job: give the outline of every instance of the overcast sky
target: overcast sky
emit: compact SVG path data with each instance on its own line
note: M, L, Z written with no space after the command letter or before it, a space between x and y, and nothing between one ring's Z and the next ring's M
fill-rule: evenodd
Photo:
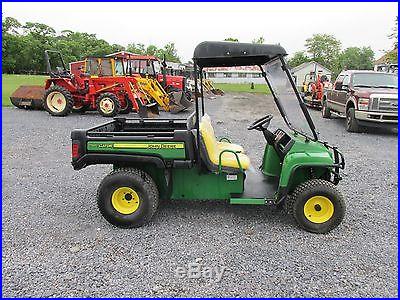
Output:
M243 42L249 42L256 37L264 36L266 43L279 43L291 54L304 49L305 39L316 33L325 33L332 34L342 42L342 47L359 46L371 46L377 59L386 50L391 48L392 43L387 36L391 31L398 12L397 3L234 3L50 3L2 3L3 17L11 16L23 23L27 21L44 23L59 31L66 29L83 32L93 33L111 43L126 45L131 42L156 45L160 47L170 41L175 42L180 57L185 62L192 57L194 47L200 42L206 40L222 40L227 37L234 37Z

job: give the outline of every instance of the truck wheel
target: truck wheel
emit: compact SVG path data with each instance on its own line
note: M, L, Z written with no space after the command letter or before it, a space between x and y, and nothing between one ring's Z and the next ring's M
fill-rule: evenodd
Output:
M299 185L289 197L287 201L287 208L289 213L292 214L297 223L304 229L310 232L317 233L326 233L337 227L343 220L345 212L345 208L344 197L333 183L320 179L311 179Z
M123 228L139 227L150 221L158 206L159 200L159 196L158 189L152 178L146 173L140 170L131 168L121 168L112 172L102 180L97 192L97 201L100 212L107 221L116 226Z
M125 96L125 102L123 106L121 103L121 108L119 113L122 114L128 114L132 111L132 107L133 107L132 103L127 96L126 98Z
M322 102L322 110L321 108L322 116L323 118L330 119L331 117L331 112L329 107L327 107L326 99L323 99Z
M64 88L60 86L56 85L52 85L51 87L46 90L42 102L44 108L50 115L55 116L65 116L71 113L74 102L73 98L70 92Z
M353 108L349 108L346 112L346 130L349 132L358 132L360 131L360 127L355 117L355 109Z
M97 98L96 103L96 107L98 111L102 116L107 117L113 117L117 115L119 113L120 109L120 102L118 98L115 94L111 93L103 93Z

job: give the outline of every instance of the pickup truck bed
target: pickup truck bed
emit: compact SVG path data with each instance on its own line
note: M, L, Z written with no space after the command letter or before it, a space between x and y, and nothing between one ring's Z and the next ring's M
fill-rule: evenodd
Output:
M187 168L191 166L194 160L195 146L193 130L188 124L192 123L192 119L134 119L116 118L112 121L89 129L79 129L73 130L71 134L72 144L72 164L75 170L81 169L89 165L98 164L111 164L128 165L144 163L152 163L161 168L169 167L182 168Z

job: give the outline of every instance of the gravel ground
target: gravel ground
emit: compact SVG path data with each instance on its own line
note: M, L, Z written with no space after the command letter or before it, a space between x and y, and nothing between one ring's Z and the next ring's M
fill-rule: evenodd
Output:
M346 198L347 212L344 222L336 229L327 235L316 235L300 230L289 217L278 211L259 206L231 206L223 202L172 201L161 206L150 224L138 229L123 230L111 226L100 216L95 201L96 189L101 180L110 170L111 166L93 166L77 172L70 166L70 131L74 128L84 128L106 121L96 114L72 115L65 118L55 118L42 111L27 111L3 107L2 222L2 288L4 297L25 296L36 297L59 296L72 297L141 296L312 297L397 297L397 141L397 132L370 130L366 133L352 134L345 131L342 119L324 120L318 111L310 111L323 139L340 147L347 161L346 176L339 186ZM274 109L270 100L261 95L232 94L207 100L206 106L213 120L217 135L230 136L245 147L255 166L259 165L264 143L261 132L245 130L249 123ZM212 271L213 278L182 278L176 274L177 267L183 269L196 262L205 270ZM215 272L226 268L221 280L217 282ZM282 123L277 116L271 123L278 125Z

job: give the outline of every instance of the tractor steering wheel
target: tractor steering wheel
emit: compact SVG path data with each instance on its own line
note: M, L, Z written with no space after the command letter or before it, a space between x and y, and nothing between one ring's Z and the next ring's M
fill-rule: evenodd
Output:
M268 128L269 124L273 117L273 115L266 115L266 116L258 120L257 120L250 125L249 125L247 129L250 130L251 130L255 129L260 130ZM262 126L266 124L268 125L264 126Z

